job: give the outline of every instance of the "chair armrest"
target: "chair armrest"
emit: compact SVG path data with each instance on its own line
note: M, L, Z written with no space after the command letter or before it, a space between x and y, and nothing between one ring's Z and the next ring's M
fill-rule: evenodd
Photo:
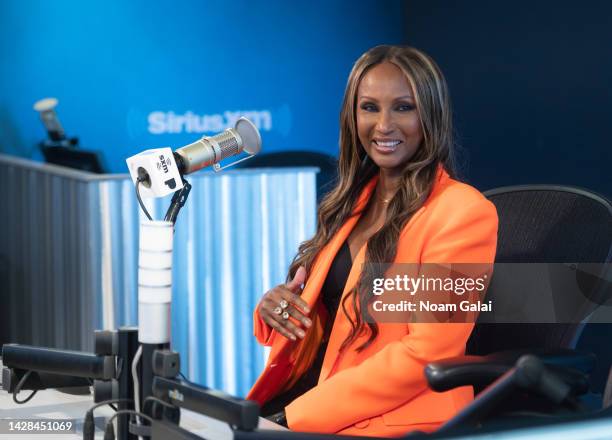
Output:
M589 390L588 374L593 368L596 358L595 354L566 349L547 349L545 350L513 350L493 353L485 356L473 356L469 355L444 359L428 364L425 368L425 374L430 388L438 392L447 391L457 387L470 385L479 390L485 387L512 368L520 357L526 354L534 354L543 361L546 366L564 379L571 387L574 395L583 394Z

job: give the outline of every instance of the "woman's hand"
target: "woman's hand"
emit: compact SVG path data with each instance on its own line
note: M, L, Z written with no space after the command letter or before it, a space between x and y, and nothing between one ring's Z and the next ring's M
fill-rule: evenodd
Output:
M298 295L301 291L301 286L304 282L306 278L306 271L304 267L300 266L296 272L293 279L288 283L276 286L264 294L259 305L259 313L264 322L285 337L294 341L298 338L304 338L305 333L301 326L308 328L312 325L311 320L306 316L310 311L308 304ZM292 317L295 321L288 318ZM297 321L298 325L294 322Z

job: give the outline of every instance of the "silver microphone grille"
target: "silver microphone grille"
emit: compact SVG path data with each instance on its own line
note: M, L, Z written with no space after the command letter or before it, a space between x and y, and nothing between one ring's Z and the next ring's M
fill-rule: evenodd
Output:
M216 135L209 138L210 139L218 144L220 148L221 154L220 161L230 156L236 155L241 152L243 147L241 139L237 132L233 129L228 129L221 133Z

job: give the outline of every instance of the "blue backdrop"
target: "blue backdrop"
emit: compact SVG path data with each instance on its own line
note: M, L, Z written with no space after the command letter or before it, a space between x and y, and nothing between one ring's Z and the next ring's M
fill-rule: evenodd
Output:
M544 183L578 186L612 197L612 151L610 147L612 112L612 1L594 1L584 6L571 0L537 1L518 0L511 3L474 0L467 2L434 2L427 0L408 0L407 4L406 43L423 49L437 61L447 78L452 97L459 143L463 146L464 174L473 185L482 190L509 185Z
M336 154L340 102L351 65L360 54L371 46L382 43L403 43L405 33L403 2L395 0L379 1L195 1L67 1L7 0L0 3L0 151L24 157L41 158L35 144L47 136L32 105L38 99L52 95L59 99L58 114L68 136L79 136L83 148L102 151L106 168L112 172L126 172L125 158L147 148L186 145L202 135L221 131L241 114L247 114L262 131L264 151L303 149Z

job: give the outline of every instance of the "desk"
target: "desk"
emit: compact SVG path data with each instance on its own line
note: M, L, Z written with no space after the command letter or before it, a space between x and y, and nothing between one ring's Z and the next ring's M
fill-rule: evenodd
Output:
M15 403L11 397L13 396L0 388L0 419L11 419L15 420L34 419L64 420L73 419L76 423L76 434L41 434L35 436L31 434L1 434L0 437L4 440L25 440L33 437L47 440L60 439L82 439L82 426L85 413L93 404L93 395L73 395L60 392L52 389L39 391L29 402L21 405ZM205 438L213 440L230 440L234 437L228 425L222 422L181 408L181 421L180 426ZM96 439L102 439L104 434L100 426L115 412L108 406L104 406L95 410L96 424ZM260 417L259 427L263 429L286 429ZM31 391L26 390L19 394L20 400L28 396ZM0 370L2 365L0 361Z
M0 389L0 419L22 420L27 419L47 419L51 420L70 419L75 419L77 428L77 434L41 434L43 439L50 439L82 438L82 425L85 412L93 405L93 399L91 395L70 395L54 390L44 390L37 393L32 400L22 405L13 402L12 395ZM108 405L95 410L96 422L100 422L99 418L108 419L114 412ZM24 440L32 435L17 434L13 435L3 434L1 438ZM22 399L32 391L27 390L20 393L19 398ZM103 431L96 429L96 438L103 438Z
M2 440L25 440L31 438L40 438L45 440L62 439L82 439L82 421L85 413L93 404L92 395L70 395L54 390L39 391L31 401L23 405L18 405L13 402L12 397L5 390L0 390L0 419L24 419L41 418L53 420L64 419L76 419L77 433L72 435L62 434L43 434L39 436L18 434L14 435L1 435ZM589 421L583 421L552 426L544 426L472 435L465 437L451 437L455 440L465 439L486 440L508 440L519 439L542 440L610 440L612 436L612 418ZM224 423L187 410L181 409L181 421L180 426L205 438L213 440L231 440L233 436L231 429ZM111 416L114 411L107 405L96 410L96 420L100 417L105 419ZM260 418L259 429L286 429L265 419ZM103 439L103 430L96 429L96 439ZM20 398L24 398L31 391L24 391Z
M26 404L20 405L13 402L12 395L0 389L0 419L13 419L17 420L30 419L47 419L51 420L70 419L76 419L77 434L40 434L41 438L46 440L59 439L82 439L82 426L84 414L93 404L92 395L70 395L54 390L39 391L33 399ZM180 426L205 438L219 440L231 440L233 436L232 431L227 424L181 408L181 421ZM96 422L97 426L106 421L114 412L109 406L103 406L95 410ZM17 434L13 435L4 434L0 436L4 440L25 440L34 436L32 435ZM260 429L285 429L267 420L260 418ZM103 430L96 428L96 439L103 439ZM30 391L26 390L22 393L25 397Z

